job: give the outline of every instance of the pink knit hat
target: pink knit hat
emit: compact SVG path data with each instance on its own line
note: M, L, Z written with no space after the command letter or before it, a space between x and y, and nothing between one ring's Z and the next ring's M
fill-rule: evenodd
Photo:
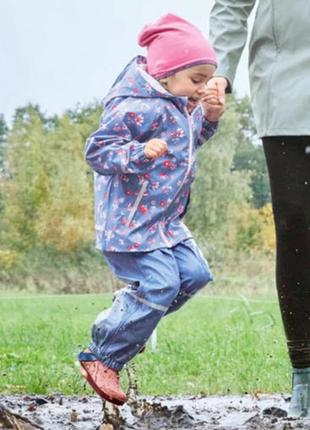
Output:
M147 72L158 79L165 77L179 70L192 66L200 64L210 64L217 65L216 55L212 46L197 27L185 20L173 14L169 13L161 17L153 24L146 25L139 35L138 40L139 45L148 49L147 58Z

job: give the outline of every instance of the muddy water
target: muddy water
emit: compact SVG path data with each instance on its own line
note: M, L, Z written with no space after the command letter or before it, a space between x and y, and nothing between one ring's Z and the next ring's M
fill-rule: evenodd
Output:
M304 419L293 419L287 417L288 400L285 396L277 395L272 396L262 395L258 396L192 397L166 398L162 397L150 398L139 398L120 408L111 410L111 405L105 405L105 414L103 410L103 405L100 399L96 397L64 397L60 395L43 397L30 395L28 396L0 396L0 402L11 410L29 418L40 425L46 430L64 430L68 429L91 430L107 429L120 430L172 430L176 429L183 430L191 429L196 430L263 430L267 429L282 430L299 429L310 430L310 418ZM103 425L109 421L113 425Z

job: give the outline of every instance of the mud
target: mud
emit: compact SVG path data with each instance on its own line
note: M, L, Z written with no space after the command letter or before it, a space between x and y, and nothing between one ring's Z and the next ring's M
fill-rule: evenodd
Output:
M127 430L131 429L140 430L185 430L189 429L198 430L263 430L267 429L282 430L301 429L310 430L310 418L294 419L287 417L288 397L281 395L232 396L188 397L171 398L163 397L144 398L139 397L120 408L114 408L109 404L103 405L99 397L67 397L59 395L47 396L0 396L0 403L13 412L26 417L46 430L70 430L74 429L85 430Z

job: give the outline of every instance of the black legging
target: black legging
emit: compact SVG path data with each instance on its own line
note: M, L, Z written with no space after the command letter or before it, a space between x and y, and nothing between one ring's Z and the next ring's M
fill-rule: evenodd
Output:
M298 368L310 367L310 136L291 137L268 137L262 139L269 173L273 208L276 231L276 280L281 312L287 339L289 354L293 367Z

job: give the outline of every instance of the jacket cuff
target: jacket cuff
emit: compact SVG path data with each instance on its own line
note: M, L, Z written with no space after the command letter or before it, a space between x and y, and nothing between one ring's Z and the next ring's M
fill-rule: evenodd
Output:
M204 116L203 125L203 129L209 132L211 131L215 132L216 131L218 127L219 121L209 121L206 116Z
M205 116L202 125L201 135L207 140L208 140L214 135L217 130L218 126L218 121L214 122L210 122Z

